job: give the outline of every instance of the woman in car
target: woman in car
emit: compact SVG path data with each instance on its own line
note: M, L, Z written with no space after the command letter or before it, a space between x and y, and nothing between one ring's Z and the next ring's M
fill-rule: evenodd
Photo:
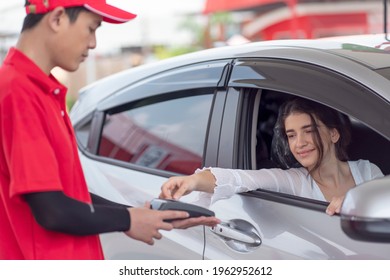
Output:
M312 101L297 98L286 102L280 109L275 127L272 147L277 161L283 168L277 168L254 170L242 170L218 168L204 168L189 176L177 176L169 178L162 186L161 198L176 199L193 191L200 191L200 202L209 205L220 199L228 198L237 193L260 189L264 189L286 193L303 197L329 202L326 212L330 215L339 213L343 199L347 191L358 184L383 176L381 170L374 164L366 160L348 161L346 149L350 141L350 135L349 118L332 109Z

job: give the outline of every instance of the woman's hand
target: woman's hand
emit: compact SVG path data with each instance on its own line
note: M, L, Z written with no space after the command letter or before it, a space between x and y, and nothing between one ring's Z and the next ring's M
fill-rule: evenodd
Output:
M175 176L177 177L172 177L167 180L162 186L161 188L161 192L159 196L159 198L168 199L173 199L177 200L184 195L186 195L190 193L194 190L195 190L196 185L196 181L193 177L189 176Z
M177 200L184 195L186 195L194 191L202 191L212 193L214 189L215 185L215 179L210 171L206 170L189 176L177 176L169 178L161 187L161 192L158 198L169 199L173 199Z
M330 202L326 210L326 213L331 216L337 213L338 214L340 213L342 204L345 197L346 196L341 196L337 197L333 197Z

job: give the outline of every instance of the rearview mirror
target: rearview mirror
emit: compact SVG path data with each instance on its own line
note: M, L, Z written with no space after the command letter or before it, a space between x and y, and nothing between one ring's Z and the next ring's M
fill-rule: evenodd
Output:
M341 227L346 234L353 239L364 241L379 242L390 242L390 175L383 178L370 181L357 186L349 191L346 196L341 209Z

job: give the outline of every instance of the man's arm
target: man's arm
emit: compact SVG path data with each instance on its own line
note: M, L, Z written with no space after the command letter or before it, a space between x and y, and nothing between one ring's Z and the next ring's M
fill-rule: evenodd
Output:
M174 211L170 210L160 211L150 209L150 204L144 207L132 208L95 196L94 199L99 201L100 204L89 204L78 201L66 196L63 192L57 191L46 192L25 194L24 197L29 205L37 222L46 229L76 235L85 235L105 233L108 232L121 231L130 237L151 245L154 243L154 239L161 239L162 236L159 230L171 230L174 228L186 228L201 225L213 226L220 223L219 219L212 217L201 217L188 219L188 213L181 211ZM176 220L171 223L164 222L168 220Z
M95 234L118 231L125 231L129 230L131 224L129 211L126 206L105 200L97 196L93 196L95 200L99 200L98 204L89 204L78 201L67 196L63 192L57 191L52 191L48 192L41 192L25 194L24 197L29 205L37 222L43 227L49 230L78 235L86 235Z

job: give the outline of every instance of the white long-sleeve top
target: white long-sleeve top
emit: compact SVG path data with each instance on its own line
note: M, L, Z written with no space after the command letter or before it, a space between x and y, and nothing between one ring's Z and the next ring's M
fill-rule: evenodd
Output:
M237 193L246 192L258 189L265 189L323 201L327 201L326 200L319 187L309 174L305 168L293 168L286 170L275 168L270 169L250 170L227 169L221 168L205 168L196 170L195 174L206 169L210 170L216 179L216 186L213 194L201 192L199 195L199 199L198 203L207 206L219 200L228 198ZM349 166L354 180L357 185L370 180L384 176L380 169L374 164L366 160L360 160L356 161L348 161Z

